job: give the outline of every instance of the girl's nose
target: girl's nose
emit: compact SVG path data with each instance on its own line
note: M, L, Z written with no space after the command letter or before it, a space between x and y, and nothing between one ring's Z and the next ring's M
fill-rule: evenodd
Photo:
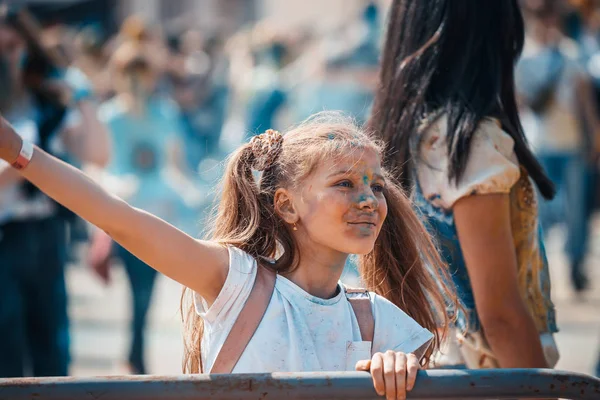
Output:
M359 198L359 200L358 205L360 209L365 209L374 210L378 208L378 201L370 189L369 190L369 191L362 194Z

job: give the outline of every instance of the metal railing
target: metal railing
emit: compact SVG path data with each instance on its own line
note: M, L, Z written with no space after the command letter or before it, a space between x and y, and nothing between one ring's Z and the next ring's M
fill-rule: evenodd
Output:
M362 372L343 372L321 373L290 373L211 375L149 376L124 376L89 378L34 378L0 379L0 400L78 400L82 399L121 400L141 400L243 399L379 399L374 390L370 374ZM553 370L514 369L510 370L428 370L419 372L416 388L408 394L410 399L455 399L560 398L578 400L600 400L600 380L587 375Z

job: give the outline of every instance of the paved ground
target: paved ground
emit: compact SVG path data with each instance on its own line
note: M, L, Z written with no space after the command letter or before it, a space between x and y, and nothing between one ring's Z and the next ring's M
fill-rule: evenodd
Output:
M126 278L121 268L115 268L113 284L105 287L83 267L70 267L68 275L68 283L71 296L73 374L81 376L124 374L123 361L128 343L128 324L129 296ZM557 307L560 332L556 337L562 357L557 368L587 373L592 373L600 348L600 259L600 220L595 223L592 251L587 265L592 273L594 287L582 298L576 298L570 290L565 262L561 247L562 239L560 231L552 232L547 243L552 271L553 287L553 297ZM149 370L154 374L178 374L181 370L182 344L180 327L179 304L181 289L178 284L162 277L158 283L153 306L151 312L147 346Z

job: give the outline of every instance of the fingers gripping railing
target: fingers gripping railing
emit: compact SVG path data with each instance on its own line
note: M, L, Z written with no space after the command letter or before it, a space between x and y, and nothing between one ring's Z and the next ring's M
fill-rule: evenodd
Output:
M352 372L321 373L291 373L212 375L150 376L129 376L86 378L42 378L0 379L0 400L73 400L86 399L109 400L180 400L203 399L374 399L379 398L375 393L370 375L366 373ZM561 398L577 400L600 400L600 380L587 375L551 370L431 370L419 372L416 388L409 394L409 399L454 399Z

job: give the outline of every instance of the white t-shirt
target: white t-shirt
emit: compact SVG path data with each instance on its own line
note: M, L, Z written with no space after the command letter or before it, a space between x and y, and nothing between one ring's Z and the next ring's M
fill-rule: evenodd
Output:
M357 361L371 358L371 342L362 342L358 322L341 286L337 296L330 299L322 299L311 295L287 279L278 275L270 303L261 322L233 371L235 373L342 371L354 370ZM229 247L230 267L224 286L212 306L207 309L207 303L197 294L195 298L196 310L205 323L202 345L202 363L205 371L210 371L223 344L249 296L255 280L257 265L253 257L234 247ZM433 336L429 331L423 328L401 310L383 297L370 293L375 321L373 352L383 352L388 350L423 353Z

